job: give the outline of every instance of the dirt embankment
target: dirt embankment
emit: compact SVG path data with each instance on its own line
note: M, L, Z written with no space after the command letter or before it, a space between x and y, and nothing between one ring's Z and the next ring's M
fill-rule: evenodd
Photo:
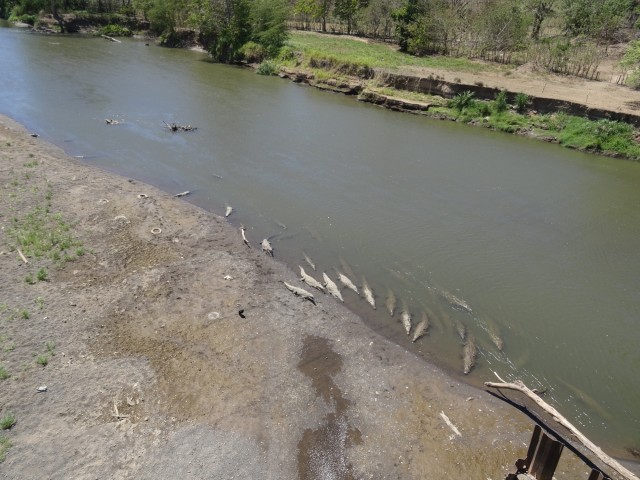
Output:
M290 293L281 281L303 286L286 267L242 243L241 236L222 219L147 185L118 177L69 159L56 148L30 136L10 120L0 117L0 364L9 377L0 381L0 417L14 416L14 426L0 433L12 443L0 468L0 478L154 478L268 478L398 478L503 478L525 451L533 422L528 417L483 391L465 386L366 328L363 322L329 297L318 293L316 306ZM557 472L562 479L587 478L587 468L567 451ZM23 239L26 264L15 249L18 235ZM460 436L445 422L443 414L458 428Z

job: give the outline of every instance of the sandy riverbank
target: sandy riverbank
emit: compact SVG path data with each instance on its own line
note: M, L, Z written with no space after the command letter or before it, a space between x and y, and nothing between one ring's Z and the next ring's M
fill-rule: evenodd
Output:
M0 478L276 478L454 478L501 479L511 470L516 458L524 456L533 423L527 416L485 392L460 383L368 329L360 319L326 295L317 294L318 306L290 294L281 281L302 286L293 273L255 248L244 247L239 233L222 219L148 185L118 177L68 158L57 148L27 134L20 126L0 115L0 362L10 377L0 381L0 418L12 412L17 424L2 433L13 444L0 467ZM25 264L13 247L15 229L25 231L37 216L47 225L68 225L72 244L69 261L33 257ZM560 479L587 478L588 468L567 451L557 472ZM462 434L456 435L440 413L444 413ZM45 384L48 391L39 394L36 389ZM261 239L250 239L257 247Z

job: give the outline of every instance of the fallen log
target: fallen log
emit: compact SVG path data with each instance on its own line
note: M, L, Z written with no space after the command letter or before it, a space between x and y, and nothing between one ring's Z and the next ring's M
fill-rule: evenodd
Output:
M541 408L546 412L551 415L554 420L559 423L567 429L587 448L599 459L604 463L612 468L627 480L640 480L636 475L627 469L614 459L606 454L596 445L592 442L574 426L553 407L544 401L521 381L519 380L513 383L505 382L500 383L490 382L485 382L484 385L490 388L515 390L523 393L537 404Z
M109 36L105 35L101 35L101 37L106 39L112 41L112 42L121 43L121 41Z

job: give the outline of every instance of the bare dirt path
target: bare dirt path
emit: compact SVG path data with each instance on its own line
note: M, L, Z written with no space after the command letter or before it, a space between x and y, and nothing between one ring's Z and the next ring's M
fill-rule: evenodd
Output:
M290 293L281 281L303 286L285 266L242 243L241 236L222 219L145 184L118 177L68 159L60 150L32 137L10 120L0 116L0 363L9 377L0 381L0 417L14 416L14 427L0 432L12 444L0 466L0 479L184 478L249 479L339 478L414 479L437 478L499 479L512 469L514 460L524 455L532 424L530 418L486 393L460 383L366 328L362 321L328 296L317 293L317 306ZM40 245L40 259L26 251L27 264L15 249L17 234L39 238L38 224L67 242L64 247ZM587 468L571 454L565 454L558 472L562 479L587 478ZM460 436L444 421L442 413L458 428Z

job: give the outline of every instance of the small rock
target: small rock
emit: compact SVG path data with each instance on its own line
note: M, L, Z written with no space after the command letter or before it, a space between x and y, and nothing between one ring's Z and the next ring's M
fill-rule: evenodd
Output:
M37 388L37 392L41 393L46 392L47 392L48 387L46 386L41 386Z

